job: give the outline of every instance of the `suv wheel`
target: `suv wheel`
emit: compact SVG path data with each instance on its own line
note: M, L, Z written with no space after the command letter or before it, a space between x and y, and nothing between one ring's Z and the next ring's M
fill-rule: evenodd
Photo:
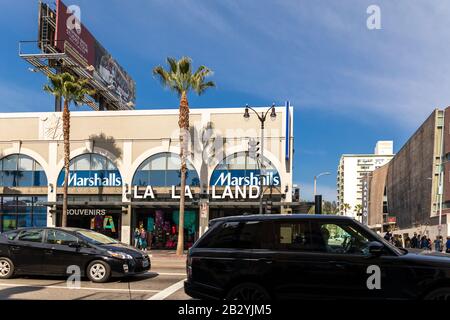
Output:
M244 283L239 285L238 285L231 289L226 296L226 300L254 301L266 301L272 299L266 289L259 285L254 283Z
M10 259L6 258L0 258L0 279L9 279L13 276L14 272L14 265L12 261Z
M102 283L107 282L110 278L111 273L111 269L109 265L102 261L98 260L90 263L87 269L87 275L89 279L93 282L98 283Z
M450 301L450 287L445 287L447 288L442 288L435 290L431 292L427 295L425 296L424 300L433 300L446 301Z

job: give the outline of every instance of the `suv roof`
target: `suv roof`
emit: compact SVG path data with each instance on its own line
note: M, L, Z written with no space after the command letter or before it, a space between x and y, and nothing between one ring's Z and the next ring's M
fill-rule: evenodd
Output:
M353 220L353 218L345 216L329 215L324 215L302 214L273 214L271 215L247 215L224 217L215 219L210 221L213 224L217 222L226 221L253 221L257 220L261 221L266 220L275 220L306 219L329 220Z

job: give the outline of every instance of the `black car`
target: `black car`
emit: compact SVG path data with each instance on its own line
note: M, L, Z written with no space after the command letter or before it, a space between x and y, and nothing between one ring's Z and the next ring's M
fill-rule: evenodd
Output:
M305 215L265 215L261 216L245 216L221 218L211 221L209 230L196 242L189 252L187 262L188 279L185 283L185 292L192 297L202 299L253 300L288 299L450 299L450 255L425 253L415 254L392 246L377 234L351 218L339 216Z
M74 228L29 228L20 230L11 231L0 234L0 279L7 279L19 274L26 275L65 275L79 269L82 276L87 276L92 282L107 282L110 278L147 272L151 268L150 259L147 254L99 233L89 230Z

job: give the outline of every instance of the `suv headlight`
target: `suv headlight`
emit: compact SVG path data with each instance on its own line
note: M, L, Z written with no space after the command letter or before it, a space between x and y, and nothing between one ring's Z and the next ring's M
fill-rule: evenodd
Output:
M130 255L125 253L119 252L108 251L108 252L112 257L124 260L128 260L127 259L131 260L134 258Z

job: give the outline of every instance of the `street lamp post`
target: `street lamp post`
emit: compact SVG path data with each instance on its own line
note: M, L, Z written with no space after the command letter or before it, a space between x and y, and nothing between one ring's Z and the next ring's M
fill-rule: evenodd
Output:
M321 173L316 176L314 176L314 188L313 193L314 191L314 198L317 194L317 179L322 176L328 175L332 175L331 174L330 172L323 172Z
M265 122L270 111L270 116L273 120L277 117L274 103L266 112L262 112L261 114L254 109L248 105L246 106L245 111L244 118L249 120L250 116L249 110L252 110L257 116L261 124L261 139L260 144L261 148L260 165L260 182L259 191L260 195L259 213L263 215L263 186L264 182L263 169L265 174L264 157L264 138Z

